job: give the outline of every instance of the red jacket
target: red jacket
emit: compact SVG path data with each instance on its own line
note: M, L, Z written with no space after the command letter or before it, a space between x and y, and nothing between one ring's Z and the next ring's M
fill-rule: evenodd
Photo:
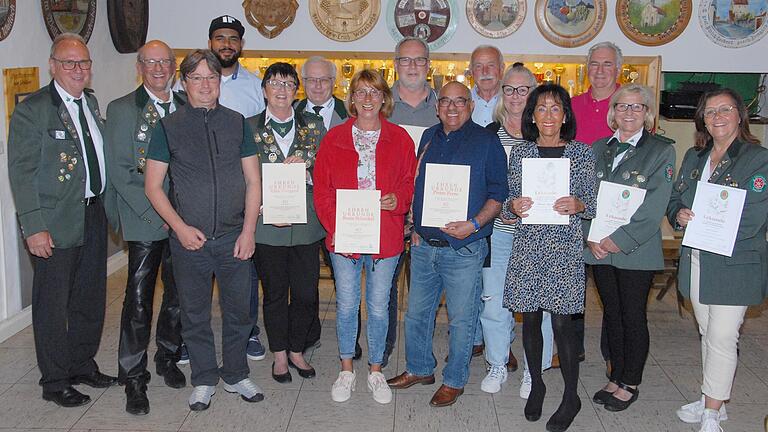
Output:
M386 258L398 255L403 251L404 243L403 239L404 219L410 208L414 190L414 176L416 167L415 148L413 141L405 130L381 117L381 132L376 148L376 189L381 191L382 196L394 192L397 199L396 208L391 211L381 210L380 253L373 258ZM317 157L313 175L314 189L314 203L317 216L328 234L325 241L329 251L335 251L332 244L335 231L336 207L336 189L358 189L357 168L359 157L353 143L352 128L356 118L351 116L345 123L331 129L322 140Z

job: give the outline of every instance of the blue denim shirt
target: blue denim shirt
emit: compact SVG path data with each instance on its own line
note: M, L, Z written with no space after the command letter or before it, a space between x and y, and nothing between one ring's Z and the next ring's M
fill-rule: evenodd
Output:
M424 239L447 240L454 249L458 249L476 240L489 236L492 232L492 223L488 223L479 230L463 240L459 240L444 233L437 228L421 226L426 168L427 163L466 165L470 166L470 179L468 213L470 219L478 214L488 199L503 203L508 195L506 155L497 135L469 119L461 128L446 135L441 123L426 130L422 136L418 152L420 156L424 153L419 163L419 174L416 179L413 206L414 223L416 232ZM423 151L429 142L426 152Z

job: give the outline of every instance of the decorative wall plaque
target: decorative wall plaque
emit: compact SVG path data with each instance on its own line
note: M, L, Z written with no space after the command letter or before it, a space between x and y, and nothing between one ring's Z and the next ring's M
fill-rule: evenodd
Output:
M137 51L146 41L148 27L149 7L149 0L111 0L107 2L110 33L114 45L118 52L123 53L132 53Z
M535 9L535 19L537 27L544 37L554 44L563 47L576 47L586 44L600 32L606 20L606 0L536 0Z
M649 46L656 46L665 44L675 39L685 30L692 14L692 0L618 0L616 6L616 16L620 29L629 39L639 44Z
M698 14L700 27L710 40L719 45L729 48L739 48L751 45L763 38L768 31L767 17L768 5L768 0L735 0L726 2L717 0L700 0Z
M343 42L353 41L362 37L372 30L380 16L380 0L308 0L311 19L314 24L321 33L330 39Z
M517 31L525 19L527 8L525 0L468 0L466 6L467 17L471 26L480 34L489 38L503 38L508 36Z
M79 34L87 43L92 33L96 17L97 0L41 0L43 16L46 27L51 39L55 39L55 37L62 33L69 32Z
M15 68L3 69L3 74L5 94L6 112L6 128L10 123L10 118L16 106L23 101L25 97L40 89L39 80L39 71L37 67L24 67L22 68Z
M279 35L283 30L291 25L294 21L298 5L297 0L244 0L242 4L247 21L261 33L265 37L271 39Z
M459 11L454 0L390 0L387 15L389 30L395 40L399 41L406 37L417 37L423 39L429 44L430 50L436 50L448 42L455 32L459 17Z
M14 23L15 18L16 4L16 0L0 0L0 41L6 38L10 33Z

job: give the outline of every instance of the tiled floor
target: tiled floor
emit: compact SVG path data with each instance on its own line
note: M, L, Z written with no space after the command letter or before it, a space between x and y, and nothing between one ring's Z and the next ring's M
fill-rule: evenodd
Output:
M105 390L80 388L95 400L81 408L65 409L41 400L31 327L0 344L0 430L33 431L221 431L404 431L408 432L431 431L543 431L547 417L557 406L563 381L556 369L545 373L548 392L542 420L529 424L522 415L524 402L517 396L521 371L512 374L500 394L488 395L478 389L485 372L482 359L472 361L470 380L464 394L453 407L434 409L427 403L437 384L396 391L392 404L380 405L372 400L366 388L364 362L358 362L359 379L352 400L341 405L330 400L330 387L338 371L333 290L329 281L323 281L321 288L323 328L322 346L312 353L311 361L319 374L312 380L302 380L294 373L294 382L283 386L270 379L270 359L250 363L252 376L266 391L266 400L260 403L249 404L219 389L209 410L191 414L186 403L190 388L176 390L165 387L160 379L150 382L151 414L139 418L125 413L123 388L115 387ZM659 302L651 298L649 308L651 347L639 400L626 412L612 413L591 403L591 396L604 382L604 364L600 361L599 340L600 310L594 289L588 291L587 324L587 361L581 364L580 391L583 407L570 430L594 432L601 431L697 431L696 427L678 422L673 411L684 402L698 397L700 382L700 358L697 334L691 314L686 310L682 318L678 317L672 294ZM741 341L741 355L732 400L727 406L730 419L722 424L727 432L762 432L762 419L768 412L768 303L750 310ZM97 360L103 372L115 374L119 322L126 274L124 269L110 276L106 324ZM446 312L441 308L434 346L435 354L441 364L446 352ZM405 362L401 329L398 348L384 374L390 377L403 370ZM514 352L520 359L522 350L519 338L514 345ZM217 313L216 329L221 328Z

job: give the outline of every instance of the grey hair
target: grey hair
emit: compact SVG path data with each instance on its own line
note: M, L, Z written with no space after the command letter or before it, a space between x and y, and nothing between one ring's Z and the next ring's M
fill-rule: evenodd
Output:
M395 58L400 56L400 52L401 46L405 43L412 41L418 42L424 49L427 58L431 57L430 56L430 50L427 42L420 38L416 37L409 36L404 38L397 43L395 49L394 54Z
M473 67L474 55L476 52L482 49L491 49L497 52L498 58L499 66L503 68L504 62L504 57L501 51L498 47L491 45L479 45L472 51L470 59L470 68Z
M629 93L639 94L642 98L642 102L646 107L644 119L644 128L649 131L653 128L655 120L655 98L654 91L650 88L643 85L632 83L620 87L613 95L610 100L607 116L607 121L610 128L615 131L618 127L615 117L616 112L614 106L618 103L619 99Z
M306 75L306 67L311 64L318 63L325 64L329 68L331 72L331 76L335 79L337 75L337 68L335 63L321 56L310 56L304 63L301 68L301 74L302 80Z
M186 82L188 73L189 74L193 72L203 60L207 63L209 69L218 75L221 76L222 66L218 59L212 51L207 49L198 49L187 54L181 63L179 68L180 70L180 76L182 80Z
M54 54L56 49L59 44L65 41L69 40L73 40L82 43L87 49L87 44L83 37L78 34L70 32L66 32L60 34L54 38L50 50L49 58L54 58Z
M501 82L504 83L509 79L511 75L521 75L526 77L529 81L529 86L533 88L537 86L537 80L533 73L521 63L516 63L506 69ZM493 116L494 121L497 121L503 125L506 120L507 112L506 108L504 105L503 90L501 86L499 88L499 92L496 106L494 107Z
M623 55L621 49L617 45L612 42L608 41L604 41L596 44L590 47L587 56L587 65L591 62L592 56L596 50L603 48L608 48L614 51L615 55L616 68L620 71L623 65Z

